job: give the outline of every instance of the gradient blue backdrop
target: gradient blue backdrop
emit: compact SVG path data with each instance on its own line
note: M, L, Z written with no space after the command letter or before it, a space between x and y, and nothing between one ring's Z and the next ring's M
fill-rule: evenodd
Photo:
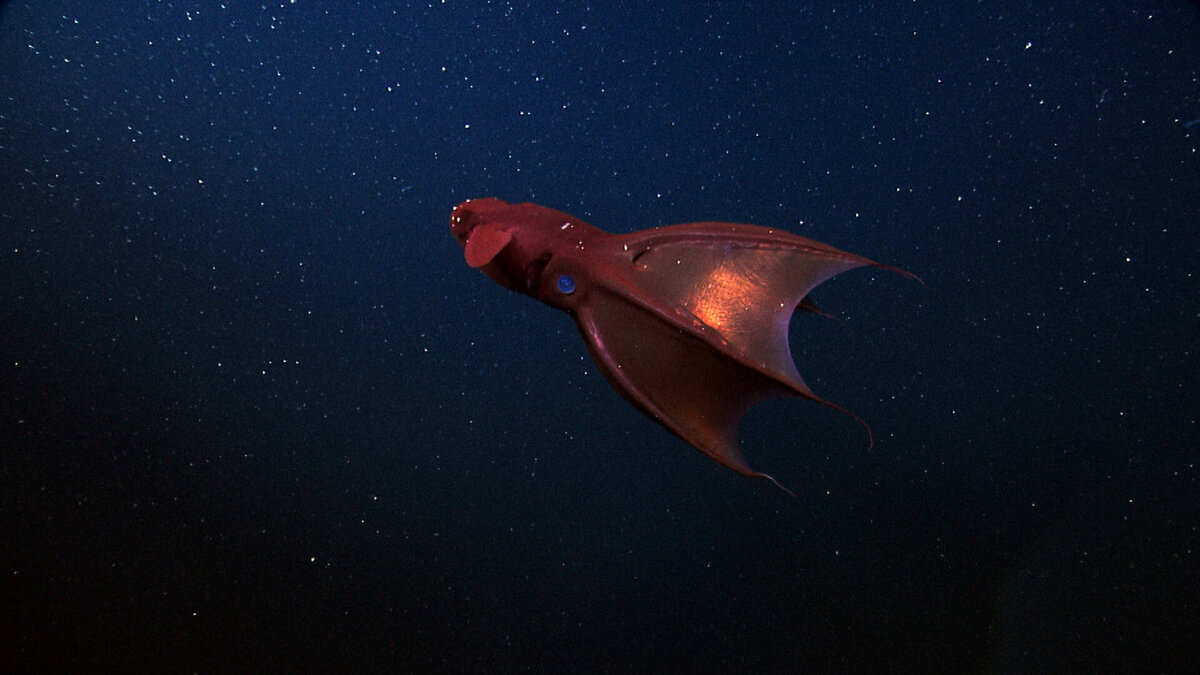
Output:
M752 672L1185 671L1200 665L1200 358L1200 11L1187 2L909 3L124 1L11 0L0 6L0 650L16 671ZM815 299L845 323L798 316L791 330L797 365L814 390L872 423L875 448L851 418L799 400L764 403L742 423L744 455L797 492L797 499L721 468L631 409L595 372L569 318L500 288L466 265L447 225L452 206L479 196L544 203L618 232L692 220L729 220L781 227L919 274L925 285L877 271L853 271L820 288Z

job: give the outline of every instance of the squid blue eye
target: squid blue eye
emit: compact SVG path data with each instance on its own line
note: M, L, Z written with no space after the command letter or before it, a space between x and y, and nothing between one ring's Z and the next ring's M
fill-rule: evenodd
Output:
M573 293L576 288L576 283L572 276L565 274L561 274L557 280L557 289L562 293L568 295Z

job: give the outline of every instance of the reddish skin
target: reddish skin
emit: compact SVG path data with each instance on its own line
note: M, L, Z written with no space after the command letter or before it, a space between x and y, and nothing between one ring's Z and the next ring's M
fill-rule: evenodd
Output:
M451 231L463 247L467 261L501 285L565 311L575 319L595 363L609 382L635 407L719 463L742 474L766 479L783 488L773 477L749 468L738 447L737 426L751 406L769 397L801 396L846 412L812 393L796 370L788 345L788 325L794 310L817 311L805 297L817 285L840 272L868 265L910 274L784 231L743 224L707 222L671 226L624 234L609 234L569 214L533 204L509 204L492 197L462 203L451 213ZM560 291L559 280L566 275L575 281L572 292Z

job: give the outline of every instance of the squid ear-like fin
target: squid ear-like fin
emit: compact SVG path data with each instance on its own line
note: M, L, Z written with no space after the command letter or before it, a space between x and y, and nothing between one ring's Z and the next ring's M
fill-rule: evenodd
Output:
M513 236L511 232L487 225L482 225L475 228L470 234L464 248L464 252L467 263L474 268L481 268L491 263L494 258L512 241Z

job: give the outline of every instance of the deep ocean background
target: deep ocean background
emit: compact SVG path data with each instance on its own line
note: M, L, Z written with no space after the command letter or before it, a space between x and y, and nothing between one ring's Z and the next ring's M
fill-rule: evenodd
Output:
M1185 2L632 3L13 0L0 5L0 647L5 671L836 672L1196 672L1200 652L1200 8ZM480 196L543 203L617 232L706 219L777 226L916 273L925 285L881 271L854 270L818 288L814 299L843 321L797 316L790 336L799 369L816 392L864 417L876 433L873 449L854 419L801 400L768 401L741 424L744 455L799 495L726 471L629 407L596 372L569 317L499 287L465 264L447 222L456 203Z

